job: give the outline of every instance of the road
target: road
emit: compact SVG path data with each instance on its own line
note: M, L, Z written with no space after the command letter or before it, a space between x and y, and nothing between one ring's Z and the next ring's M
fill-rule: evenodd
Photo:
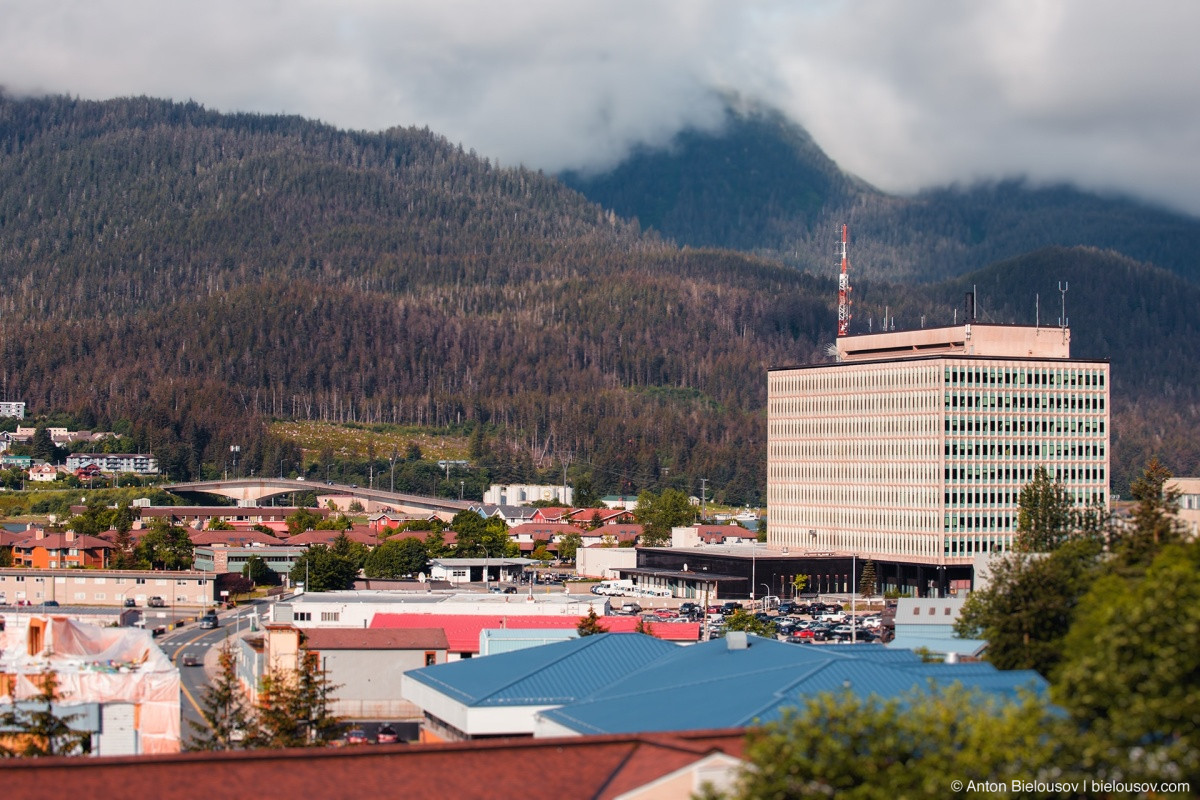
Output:
M249 630L251 617L257 613L260 620L267 614L267 601L257 601L220 614L220 626L214 629L200 629L197 623L187 624L158 638L159 645L179 668L181 677L181 735L184 746L192 739L195 725L204 724L200 706L205 690L218 670L218 649L227 637L234 637ZM185 656L196 656L199 666L183 666Z

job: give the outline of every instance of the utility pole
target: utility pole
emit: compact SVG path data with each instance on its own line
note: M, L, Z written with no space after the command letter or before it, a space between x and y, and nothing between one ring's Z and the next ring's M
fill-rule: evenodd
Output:
M706 478L700 478L702 492L701 497L702 506L701 519L702 522L707 520L706 504L707 498L706 486L708 479Z

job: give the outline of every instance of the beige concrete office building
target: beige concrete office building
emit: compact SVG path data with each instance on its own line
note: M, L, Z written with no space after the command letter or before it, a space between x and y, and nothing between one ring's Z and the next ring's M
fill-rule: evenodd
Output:
M1019 492L1040 465L1060 480L1077 504L1108 503L1110 412L1108 363L1070 359L1070 329L971 323L951 327L839 337L836 363L770 370L768 377L768 540L772 547L800 554L856 555L885 563L938 567L938 572L919 575L921 588L970 580L970 564L977 555L1008 551L1015 539Z

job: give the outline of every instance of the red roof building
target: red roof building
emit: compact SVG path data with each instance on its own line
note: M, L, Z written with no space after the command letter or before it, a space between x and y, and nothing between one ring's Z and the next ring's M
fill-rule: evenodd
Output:
M438 627L445 631L451 654L475 656L480 650L480 632L485 629L575 629L581 618L573 616L525 615L520 614L470 615L406 614L378 613L372 619L371 628L419 628ZM661 639L678 642L697 642L700 636L700 623L671 623L645 621L644 626L647 633ZM609 633L633 633L639 618L631 616L607 616L601 618L601 624Z
M81 567L104 568L108 565L108 554L113 548L112 544L100 538L68 532L51 534L46 533L44 529L38 528L21 540L13 543L13 565L46 569Z

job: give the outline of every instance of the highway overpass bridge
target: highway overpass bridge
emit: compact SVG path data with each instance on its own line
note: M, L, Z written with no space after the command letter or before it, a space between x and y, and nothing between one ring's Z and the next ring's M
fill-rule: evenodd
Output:
M164 485L162 489L177 493L196 493L223 496L237 501L239 505L250 506L260 505L263 499L279 495L311 491L319 495L350 496L359 499L367 509L391 509L401 513L426 515L432 512L447 521L459 512L468 508L472 502L392 492L349 485L284 478L248 478L202 481Z

